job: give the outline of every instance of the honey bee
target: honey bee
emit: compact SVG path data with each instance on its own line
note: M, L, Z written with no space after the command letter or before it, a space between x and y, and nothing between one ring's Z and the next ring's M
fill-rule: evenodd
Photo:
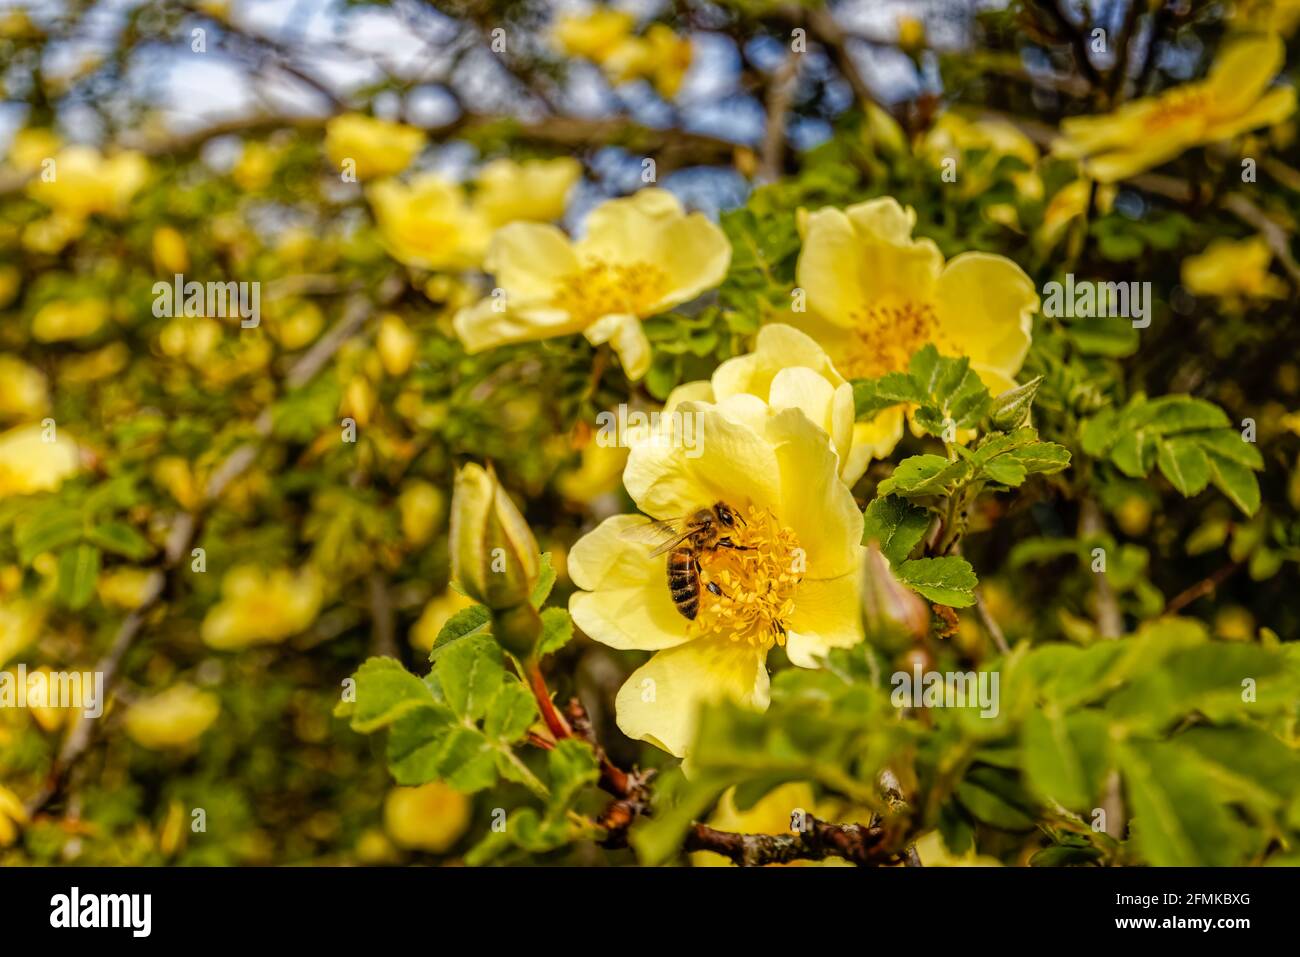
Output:
M738 512L721 501L708 508L701 508L683 519L659 520L627 529L623 534L626 539L653 545L652 557L668 553L667 574L669 591L675 608L685 619L694 620L698 614L702 580L700 555L722 548L748 551L748 546L737 545L726 532L746 523ZM703 585L711 594L720 596L724 593L715 582L708 582Z

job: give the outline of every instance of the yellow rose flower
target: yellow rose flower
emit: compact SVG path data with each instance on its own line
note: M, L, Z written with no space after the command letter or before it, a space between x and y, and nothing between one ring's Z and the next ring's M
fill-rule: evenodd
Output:
M0 435L0 498L12 495L24 495L57 490L65 480L80 470L80 456L77 444L60 428L48 433L42 424L30 424L11 429Z
M675 97L692 62L693 53L691 39L677 35L671 28L664 24L653 24L647 31L645 37L650 66L646 74L662 97L669 100Z
M485 165L478 175L474 204L494 227L514 221L549 222L563 217L571 189L581 176L582 168L578 161L568 156L547 160L527 160L519 164L509 159L497 159Z
M415 648L424 652L430 651L438 634L449 619L458 612L475 604L474 600L450 588L431 600L426 605L420 617L409 633L410 644Z
M916 212L888 196L841 209L825 208L805 217L804 241L797 265L797 285L806 292L808 312L791 318L825 349L838 371L847 378L873 378L906 368L914 351L933 343L942 354L968 356L974 369L995 395L1012 387L1029 348L1032 318L1040 303L1033 283L1020 267L1006 257L980 252L962 253L947 263L932 240L911 238ZM904 410L898 406L854 427L852 447L855 455L886 456L902 436Z
M254 141L243 144L240 156L231 171L232 179L243 189L250 192L258 191L269 184L278 164L278 152L264 143Z
M449 850L469 828L472 812L472 802L467 796L444 783L435 781L418 787L394 787L385 799L384 814L385 829L394 843L404 848L440 854Z
M626 12L605 7L601 7L585 15L567 15L560 18L552 33L553 38L560 51L569 56L599 61L631 34L635 24L634 16Z
M37 312L32 321L32 336L39 342L45 343L83 338L97 332L109 318L109 305L102 299L89 298L73 301L59 300L48 303Z
M824 434L797 407L776 411L751 395L737 395L716 404L682 401L676 411L695 417L700 443L645 441L632 445L623 483L639 509L653 519L678 521L722 502L736 518L724 534L739 548L718 547L698 554L702 586L694 619L688 620L675 604L668 586L668 555L652 555L645 515L620 515L608 519L576 543L568 555L568 574L578 589L568 605L576 625L590 637L613 648L650 650L654 657L630 676L616 697L617 722L624 733L682 757L691 743L699 704L724 697L762 710L768 703L767 653L780 643L795 666L811 667L833 647L848 647L861 639L858 581L862 519L849 488L838 478L839 461Z
M221 601L209 610L202 623L200 635L206 644L219 650L237 650L251 645L280 642L303 631L315 620L323 599L322 584L316 572L310 567L298 573L286 568L266 570L259 567L246 565L233 569L224 577Z
M1040 197L1044 188L1035 168L1039 157L1038 148L1011 122L995 119L969 119L956 112L949 111L942 114L927 133L922 144L922 152L934 165L942 167L945 160L955 160L956 186L963 197L972 197L981 194L993 185L999 162L1005 157L1011 157L1023 162L1028 169L1015 171L1008 176L1021 196ZM1018 226L1018 214L1014 206L1004 208L1000 205L989 207L985 214L995 218L1002 217L1013 227Z
M426 141L426 134L417 128L355 113L351 113L332 118L326 125L325 151L336 168L344 170L348 161L354 162L356 179L363 180L394 175L403 171L423 148Z
M675 195L653 187L626 198L607 201L591 213L583 239L572 241L556 226L533 223L512 223L495 233L485 262L505 296L488 298L457 313L453 326L471 354L508 343L538 340L581 332L594 344L609 342L630 378L639 380L649 368L651 350L640 321L689 301L722 282L730 261L731 248L723 232L700 212L686 214Z
M579 465L559 473L555 482L557 488L567 500L580 504L589 504L606 495L616 492L621 484L621 476L627 460L628 449L613 442L590 441L582 450Z
M1219 297L1239 305L1243 300L1260 299L1283 299L1289 294L1285 280L1268 271L1273 254L1264 236L1255 235L1242 240L1216 239L1202 253L1187 257L1181 264L1182 285L1194 295Z
M123 216L131 199L144 184L149 172L148 163L143 154L127 151L106 157L94 148L83 146L67 146L54 157L53 176L48 179L38 175L28 185L28 195L57 212L77 218L84 218L96 213L114 216Z
M1054 145L1054 152L1061 157L1081 159L1085 175L1103 182L1114 182L1166 163L1192 147L1223 141L1254 129L1279 123L1294 112L1297 97L1293 86L1266 89L1284 63L1284 43L1275 35L1250 37L1233 41L1221 52L1205 80L1174 87L1154 97L1132 100L1106 116L1066 118L1061 125L1062 138Z
M688 383L675 390L664 407L669 413L684 399L719 401L734 395L753 395L775 409L800 408L809 419L826 433L839 459L841 477L851 487L861 475L872 457L870 447L854 448L854 404L852 387L836 370L826 352L810 337L789 325L774 323L760 329L752 353L728 359L718 366L709 383Z
M978 854L973 846L961 855L956 855L949 851L938 830L926 834L916 842L915 848L923 866L930 867L999 867L1003 864L996 857Z
M28 365L16 356L0 354L0 419L33 419L41 417L48 410L49 400L46 377L38 370Z
M8 596L0 600L0 668L20 653L37 639L44 624L47 611L43 605L19 596Z
M180 683L156 695L137 701L129 708L124 721L126 733L140 746L153 750L179 749L187 747L199 738L216 720L220 712L219 699L214 695L196 688L188 683Z
M490 236L490 228L483 215L472 207L461 188L437 175L430 173L417 176L408 184L389 179L379 181L369 186L367 194L386 247L393 257L408 265L430 269L472 269L480 264Z

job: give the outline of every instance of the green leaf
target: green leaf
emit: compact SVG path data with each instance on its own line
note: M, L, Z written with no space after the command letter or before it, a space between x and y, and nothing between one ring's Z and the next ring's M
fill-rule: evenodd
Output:
M891 476L880 483L877 490L879 495L899 494L911 496L938 494L969 477L972 471L970 463L963 458L951 463L944 455L924 454L905 459L897 466Z
M59 558L57 594L59 601L67 608L75 611L84 608L89 602L94 593L101 565L101 554L98 548L88 544L81 544L63 551Z
M1131 808L1133 840L1148 863L1157 866L1225 866L1238 862L1243 835L1241 826L1235 822L1194 753L1173 742L1148 742L1133 740L1117 744L1119 764L1125 782L1125 793Z
M933 602L952 607L966 607L974 603L974 589L978 582L972 567L965 559L958 556L943 556L945 557L915 559L904 562L897 568L896 575L900 581Z
M538 656L557 653L572 639L574 632L573 623L566 609L560 608L549 608L541 611L542 631L536 650Z
M1108 762L1109 730L1105 716L1099 711L1090 709L1066 714L1053 707L1031 711L1026 718L1022 732L1024 766L1029 784L1044 800L1055 800L1071 810L1085 810L1092 807L1101 791Z
M491 738L510 743L520 740L538 717L536 702L531 692L518 681L511 680L502 684L487 710L483 725L484 733Z
M897 565L904 561L913 548L921 541L930 523L930 515L926 509L913 505L899 496L882 495L873 500L867 507L864 513L863 545L875 540L882 553L892 565Z
M1250 468L1215 453L1207 453L1207 459L1210 471L1210 481L1247 516L1253 516L1259 509L1261 501L1258 482Z
M474 605L457 612L443 625L435 639L430 652L430 661L435 661L454 643L472 636L490 632L491 614L488 608L482 605Z
M390 732L386 754L391 774L400 785L414 786L440 779L466 793L484 789L496 783L496 751L487 738L477 729L452 722L445 712L417 711L404 716L395 723Z
M418 708L434 708L437 703L429 686L419 678L409 672L395 659L387 657L373 657L363 663L356 673L355 701L348 707L341 706L335 712L341 716L351 715L351 727L359 733L369 733L390 724L408 712Z
M599 766L594 750L580 739L567 738L560 741L547 755L551 797L549 813L553 815L567 810L583 788L596 783L599 777Z
M56 552L78 541L83 534L84 524L81 515L75 510L57 504L38 509L27 519L16 525L14 540L18 550L20 563L29 566L36 557L47 552Z
M500 646L487 635L474 635L451 645L440 656L436 666L436 673L448 705L458 717L475 721L483 718L505 679L504 657Z
M154 553L154 546L132 526L123 521L111 521L92 528L87 534L87 540L104 550L121 556L133 561L142 561Z
M540 609L548 597L555 583L557 575L552 562L551 555L548 551L540 556L538 579L531 594L531 602L535 608Z
M1161 472L1185 498L1198 494L1207 486L1210 476L1210 468L1207 456L1195 439L1190 437L1176 437L1159 445L1157 460Z

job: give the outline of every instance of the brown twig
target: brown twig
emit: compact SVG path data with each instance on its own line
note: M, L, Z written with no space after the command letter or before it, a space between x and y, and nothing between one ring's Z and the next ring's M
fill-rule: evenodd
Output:
M694 824L686 836L685 851L710 851L725 856L737 865L747 867L789 863L800 860L818 861L830 857L839 857L861 866L875 866L906 863L906 849L896 846L887 827L856 824L832 824L808 815L804 821L804 828L785 834L744 834L718 830L704 824Z
M1220 568L1210 575L1181 592L1167 603L1165 609L1165 614L1170 615L1176 614L1196 600L1213 592L1225 581L1243 567L1243 562L1235 561Z

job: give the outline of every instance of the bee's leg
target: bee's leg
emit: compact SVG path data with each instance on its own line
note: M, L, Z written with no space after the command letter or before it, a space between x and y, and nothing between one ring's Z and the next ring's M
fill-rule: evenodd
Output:
M717 583L712 581L705 582L702 570L698 558L694 558L696 576L704 583L705 589L715 596L721 597L725 597L725 594Z
M741 546L736 544L728 537L723 537L718 540L717 545L719 547L723 547L735 550L753 550L748 546Z

